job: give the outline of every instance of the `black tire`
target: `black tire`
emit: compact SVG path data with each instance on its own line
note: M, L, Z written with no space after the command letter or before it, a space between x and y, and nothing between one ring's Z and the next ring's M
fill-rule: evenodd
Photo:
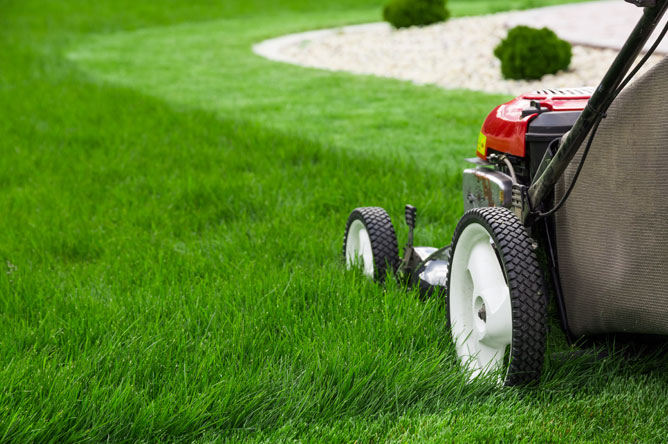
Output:
M472 224L480 224L490 236L509 291L512 320L512 338L509 356L506 356L502 376L504 385L510 386L531 384L539 381L544 360L547 325L547 301L545 297L542 273L532 245L532 241L520 221L510 210L501 207L474 208L465 213L457 225L453 238L451 258L453 258L463 231ZM449 326L452 326L451 299L450 293L453 261L451 260L446 289L446 296Z
M395 231L393 225L389 216L383 208L377 207L362 207L352 211L347 222L343 242L343 260L347 264L347 247L351 231L351 227L355 221L359 221L365 228L370 241L373 259L373 265L372 278L378 282L384 282L388 272L395 273L400 262L398 251L398 246Z

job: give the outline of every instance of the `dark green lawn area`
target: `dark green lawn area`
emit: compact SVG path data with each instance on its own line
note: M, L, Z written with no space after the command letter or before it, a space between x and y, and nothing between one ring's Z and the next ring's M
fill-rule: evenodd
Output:
M465 158L473 155L480 125L487 112L504 97L301 68L270 62L251 54L251 45L264 38L307 29L378 20L381 2L377 0L186 0L0 0L0 442L395 442L548 441L663 442L668 430L668 374L665 357L630 363L617 356L592 364L579 359L566 363L547 357L542 385L536 389L499 389L484 382L466 383L454 359L441 300L424 301L393 284L383 290L340 265L343 225L352 207L380 204L397 217L409 201L421 209L417 239L426 244L445 245L461 212L460 181ZM556 3L560 1L450 0L454 16ZM564 346L556 327L550 339L553 350Z

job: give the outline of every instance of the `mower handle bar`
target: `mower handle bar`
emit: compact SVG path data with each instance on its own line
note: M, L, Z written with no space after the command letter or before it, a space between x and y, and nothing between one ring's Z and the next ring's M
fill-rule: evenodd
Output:
M652 7L646 7L642 16L617 56L570 131L565 134L556 153L551 159L546 155L537 170L543 173L531 184L524 197L521 212L521 217L525 225L533 224L533 209L539 206L550 193L589 133L599 119L604 117L607 110L616 96L619 87L634 62L668 8L668 0L654 0L656 5ZM635 4L640 2L630 1Z

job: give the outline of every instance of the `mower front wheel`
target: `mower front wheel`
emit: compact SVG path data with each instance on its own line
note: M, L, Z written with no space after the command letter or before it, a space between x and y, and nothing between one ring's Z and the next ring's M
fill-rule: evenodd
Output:
M532 242L520 220L508 209L499 207L473 209L466 212L456 227L453 242L447 288L448 317L458 358L473 377L491 374L499 375L499 381L506 385L523 385L538 381L541 374L545 350L547 314L547 302L544 293L542 274L532 246Z
M345 262L348 268L358 267L362 269L363 273L379 282L383 282L388 271L395 273L399 264L398 246L394 228L389 216L383 208L377 207L364 207L355 209L350 215L346 225L343 246L343 254Z

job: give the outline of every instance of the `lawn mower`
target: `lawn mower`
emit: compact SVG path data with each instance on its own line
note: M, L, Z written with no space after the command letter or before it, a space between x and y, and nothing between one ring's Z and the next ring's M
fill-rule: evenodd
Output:
M404 211L409 239L400 258L395 230L386 211L378 207L356 208L350 215L345 228L343 254L346 264L381 282L391 274L426 293L444 295L448 321L459 361L472 378L490 374L504 385L523 385L539 381L544 360L549 302L554 301L563 331L570 343L617 337L652 338L668 336L668 184L668 126L660 117L668 115L668 57L630 84L668 30L668 24L638 63L634 64L668 7L668 0L627 0L645 11L597 88L547 89L526 94L495 108L483 123L472 167L463 171L463 195L465 212L455 228L451 244L442 248L413 246L417 210L409 204Z

